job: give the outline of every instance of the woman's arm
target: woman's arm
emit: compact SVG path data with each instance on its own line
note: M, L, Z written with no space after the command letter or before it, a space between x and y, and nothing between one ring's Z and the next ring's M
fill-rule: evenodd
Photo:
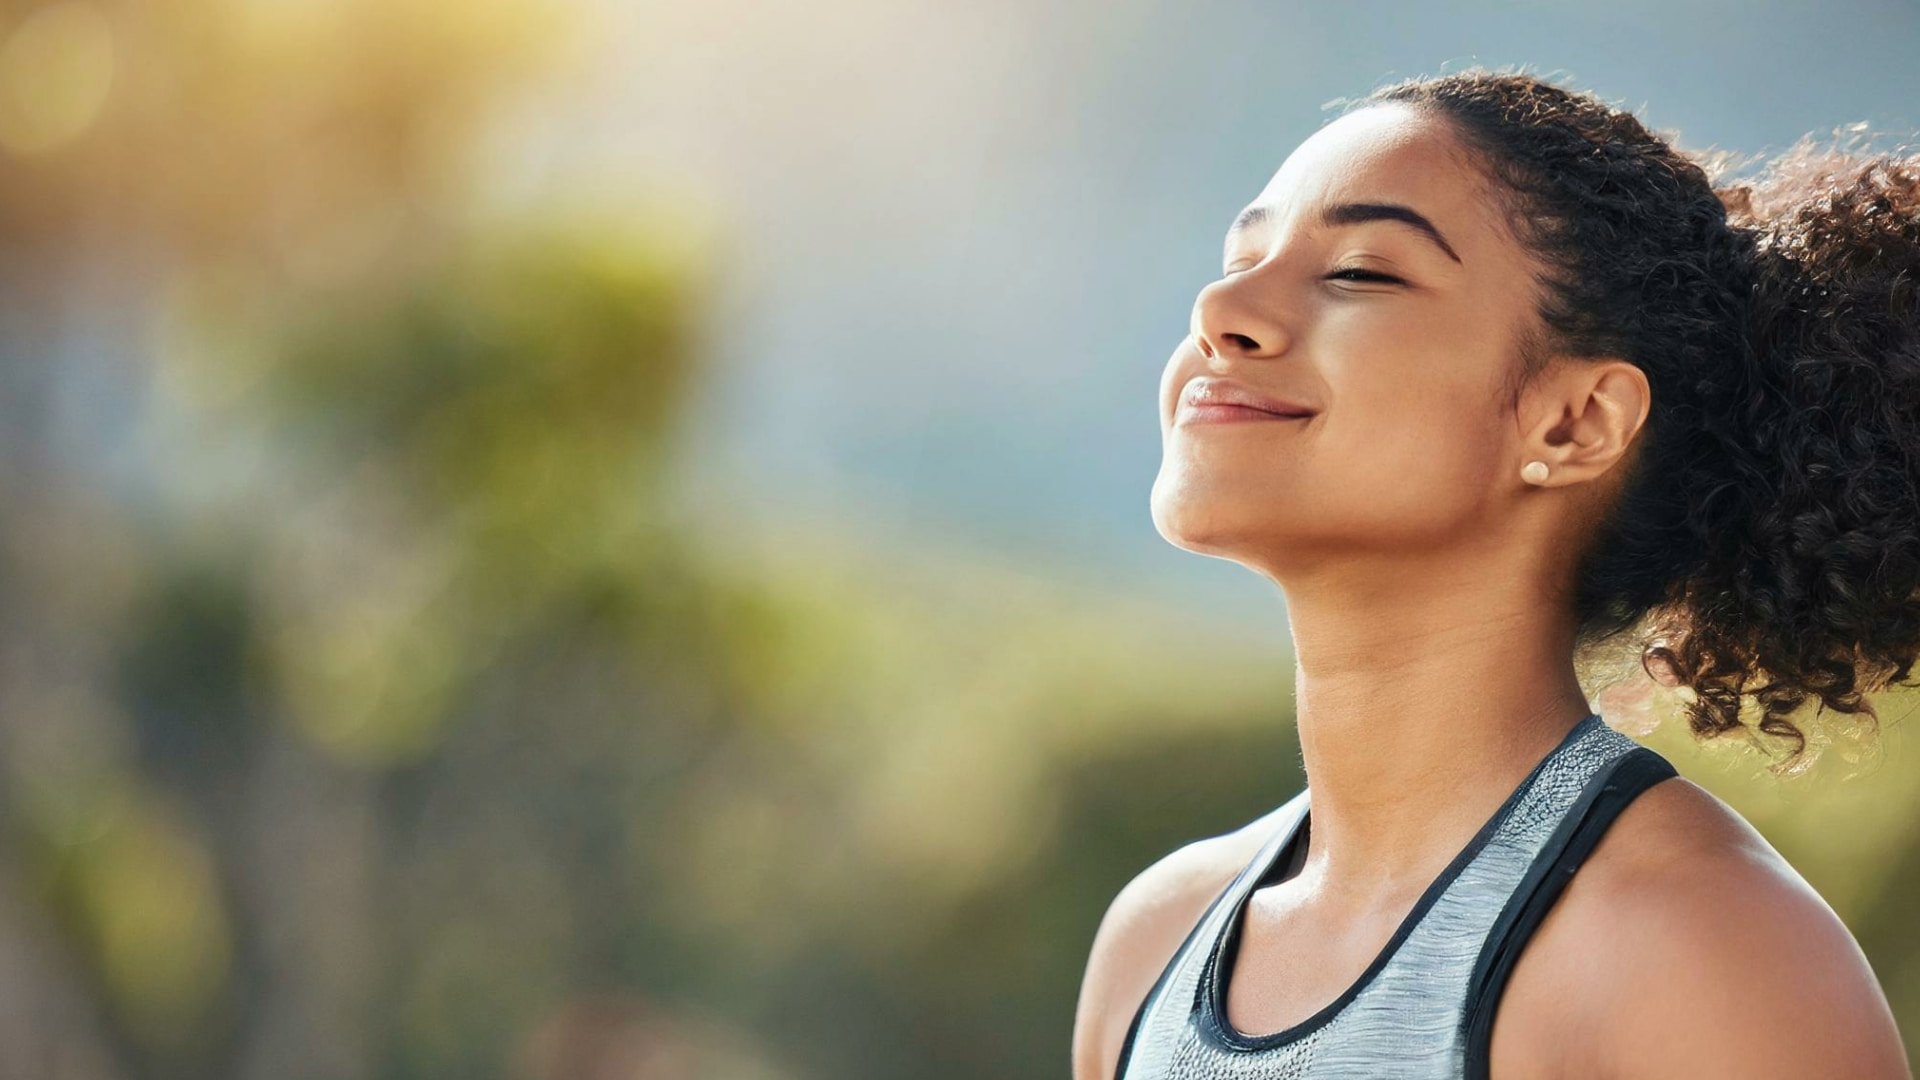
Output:
M1646 792L1620 818L1542 927L1531 959L1523 953L1509 991L1515 1047L1557 1044L1566 1074L1588 1080L1782 1080L1825 1076L1853 1080L1911 1080L1912 1073L1890 1007L1867 960L1843 922L1809 883L1738 813L1690 781L1675 779ZM1546 1043L1525 1029L1541 1024ZM1493 1080L1502 1080L1496 1052Z
M1761 1080L1818 1077L1858 1080L1911 1080L1912 1075L1891 1009L1865 956L1838 916L1797 873L1742 852L1697 865L1663 884L1659 898L1646 894L1630 905L1639 927L1614 954L1607 981L1619 1021L1609 1047L1607 1076L1635 1080L1683 1076L1707 1080Z

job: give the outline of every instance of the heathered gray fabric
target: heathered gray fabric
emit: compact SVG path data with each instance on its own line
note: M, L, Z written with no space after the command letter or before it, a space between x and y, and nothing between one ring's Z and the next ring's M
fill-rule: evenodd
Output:
M1295 830L1308 806L1307 789L1288 801L1273 837L1225 891L1169 965L1158 989L1146 1002L1120 1080L1455 1080L1465 1074L1467 999L1471 974L1499 913L1591 778L1639 745L1592 714L1578 724L1520 785L1488 840L1443 889L1396 948L1392 944L1358 981L1358 993L1336 1010L1337 1001L1285 1032L1253 1037L1262 1044L1284 1035L1277 1045L1256 1047L1228 1032L1215 1007L1212 971L1224 929Z

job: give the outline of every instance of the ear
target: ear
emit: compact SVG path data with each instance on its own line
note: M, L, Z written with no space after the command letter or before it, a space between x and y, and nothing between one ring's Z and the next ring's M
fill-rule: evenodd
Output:
M1551 470L1543 487L1585 482L1601 476L1625 458L1651 407L1651 392L1644 373L1637 366L1620 359L1582 360L1562 363L1555 372L1537 381L1523 403L1522 459L1514 464L1515 475L1528 461L1545 461Z

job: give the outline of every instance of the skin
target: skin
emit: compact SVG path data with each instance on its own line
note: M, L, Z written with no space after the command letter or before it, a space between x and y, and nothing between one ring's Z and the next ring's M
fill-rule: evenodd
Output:
M1514 402L1504 392L1525 331L1537 325L1534 262L1506 225L1486 182L1444 122L1397 104L1349 112L1301 143L1251 204L1265 219L1228 234L1221 277L1203 288L1159 388L1164 460L1150 498L1156 528L1176 547L1244 564L1274 583L1286 600L1296 653L1296 717L1313 799L1313 825L1300 873L1254 893L1227 1002L1228 1018L1244 1032L1277 1031L1314 1013L1356 980L1421 894L1541 758L1590 710L1572 663L1575 628L1568 597L1576 549L1623 476L1651 402L1645 375L1621 358L1559 359ZM1911 1077L1890 1011L1864 955L1821 897L1731 807L1678 776L1650 787L1618 817L1522 952L1495 1015L1491 1068L1494 1078ZM1256 851L1274 824L1266 818L1183 847L1140 874L1112 901L1089 956L1072 1041L1075 1080L1110 1080L1132 1014L1207 904ZM1225 375L1316 412L1304 422L1184 423L1180 395L1192 378ZM1442 232L1452 257L1412 226L1391 220L1323 228L1320 208L1345 201L1412 206ZM1551 466L1542 486L1520 478L1531 460Z

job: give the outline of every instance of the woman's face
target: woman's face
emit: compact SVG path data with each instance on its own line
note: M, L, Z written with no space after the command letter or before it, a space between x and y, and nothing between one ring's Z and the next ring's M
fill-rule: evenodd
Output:
M1199 291L1189 333L1170 358L1159 390L1164 459L1150 498L1157 530L1176 546L1240 561L1273 577L1316 564L1320 555L1425 551L1497 527L1497 515L1521 486L1522 433L1503 393L1524 330L1535 321L1530 262L1499 218L1484 184L1443 122L1395 104L1358 109L1323 127L1294 151L1225 237L1222 276ZM1237 382L1258 396L1311 410L1301 419L1238 410L1194 409L1182 399L1204 379Z

